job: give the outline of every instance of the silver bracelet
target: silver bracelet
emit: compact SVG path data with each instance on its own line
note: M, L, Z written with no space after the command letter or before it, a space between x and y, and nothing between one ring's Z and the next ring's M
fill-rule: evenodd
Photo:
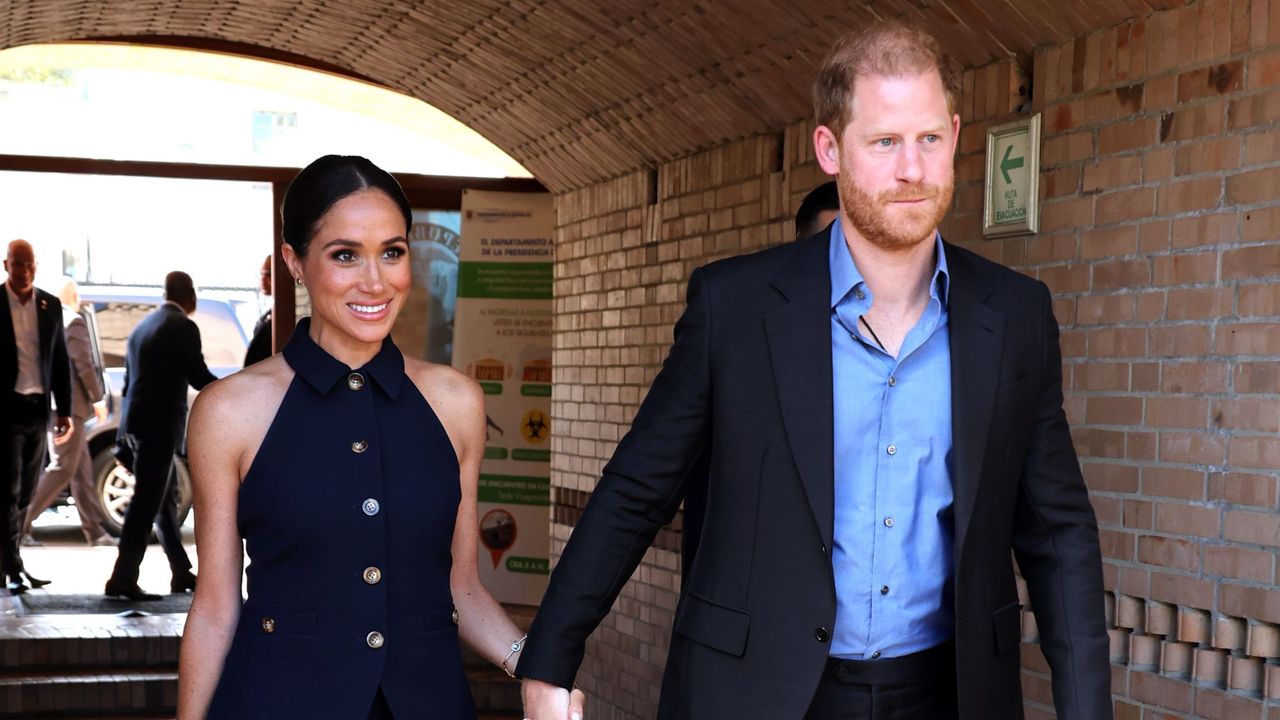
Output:
M516 653L521 651L528 638L527 634L511 644L509 651L501 664L503 670L512 678L516 678L513 670L509 665L509 661Z

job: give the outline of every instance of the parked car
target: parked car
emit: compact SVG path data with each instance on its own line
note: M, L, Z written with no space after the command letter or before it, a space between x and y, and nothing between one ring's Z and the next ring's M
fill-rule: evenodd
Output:
M141 319L164 301L160 288L112 286L81 286L80 291L82 303L81 315L85 317L94 351L107 391L108 414L102 423L91 417L85 426L97 492L106 511L108 531L118 535L134 490L134 476L117 463L112 453L120 417L125 370L124 357L127 337ZM203 355L213 375L223 377L240 369L248 342L245 330L237 318L236 301L207 297L201 293L193 319L200 329ZM192 504L191 480L183 446L175 457L174 467L179 522L185 521ZM194 399L195 391L190 390L188 400Z

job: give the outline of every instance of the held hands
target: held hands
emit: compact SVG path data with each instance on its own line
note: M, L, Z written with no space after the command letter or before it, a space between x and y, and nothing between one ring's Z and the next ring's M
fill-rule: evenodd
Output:
M522 694L525 720L583 720L584 716L585 694L576 688L571 691L564 688L534 679L523 679L522 684Z
M59 446L64 444L70 439L74 421L68 416L59 416L53 425L54 444Z

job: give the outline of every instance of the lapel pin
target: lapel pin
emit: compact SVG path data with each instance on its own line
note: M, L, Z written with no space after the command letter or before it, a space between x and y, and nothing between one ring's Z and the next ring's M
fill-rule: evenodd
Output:
M46 310L48 305L47 300L42 298L40 301L40 309L42 310Z

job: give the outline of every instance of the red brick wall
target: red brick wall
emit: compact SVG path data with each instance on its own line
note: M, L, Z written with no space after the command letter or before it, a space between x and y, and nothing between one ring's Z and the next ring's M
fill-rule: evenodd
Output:
M948 238L1046 281L1053 291L1062 333L1068 412L1101 527L1113 649L1113 674L1118 718L1280 718L1280 675L1280 592L1275 585L1275 553L1280 541L1276 467L1280 465L1280 281L1280 0L1212 0L1037 50L1026 78L1011 61L966 73L955 207L943 230ZM735 142L691 157L558 196L553 462L553 556L557 555L667 351L690 270L711 260L791 239L791 213L804 193L825 179L811 159L810 123L798 123L774 134ZM679 521L662 533L593 640L580 678L596 718L653 717L679 580ZM1033 237L989 241L980 239L986 127L1012 119L1029 84L1035 111L1043 113L1041 233ZM1035 646L1034 615L1023 617L1028 717L1053 717L1047 669Z
M1158 14L1037 51L1033 61L1033 109L1044 114L1041 233L1033 237L988 242L980 239L985 129L1011 118L1007 93L990 98L991 76L1009 73L999 66L971 71L968 125L963 134L956 205L945 229L954 240L1045 281L1054 292L1063 345L1068 414L1100 524L1112 641L1113 680L1119 718L1205 717L1238 719L1280 717L1279 680L1280 654L1280 592L1276 587L1276 549L1280 542L1276 469L1280 464L1280 324L1280 33L1280 1L1214 0ZM1029 644L1025 656L1029 718L1052 717L1049 680L1042 656ZM1035 638L1034 618L1026 617L1025 636Z

